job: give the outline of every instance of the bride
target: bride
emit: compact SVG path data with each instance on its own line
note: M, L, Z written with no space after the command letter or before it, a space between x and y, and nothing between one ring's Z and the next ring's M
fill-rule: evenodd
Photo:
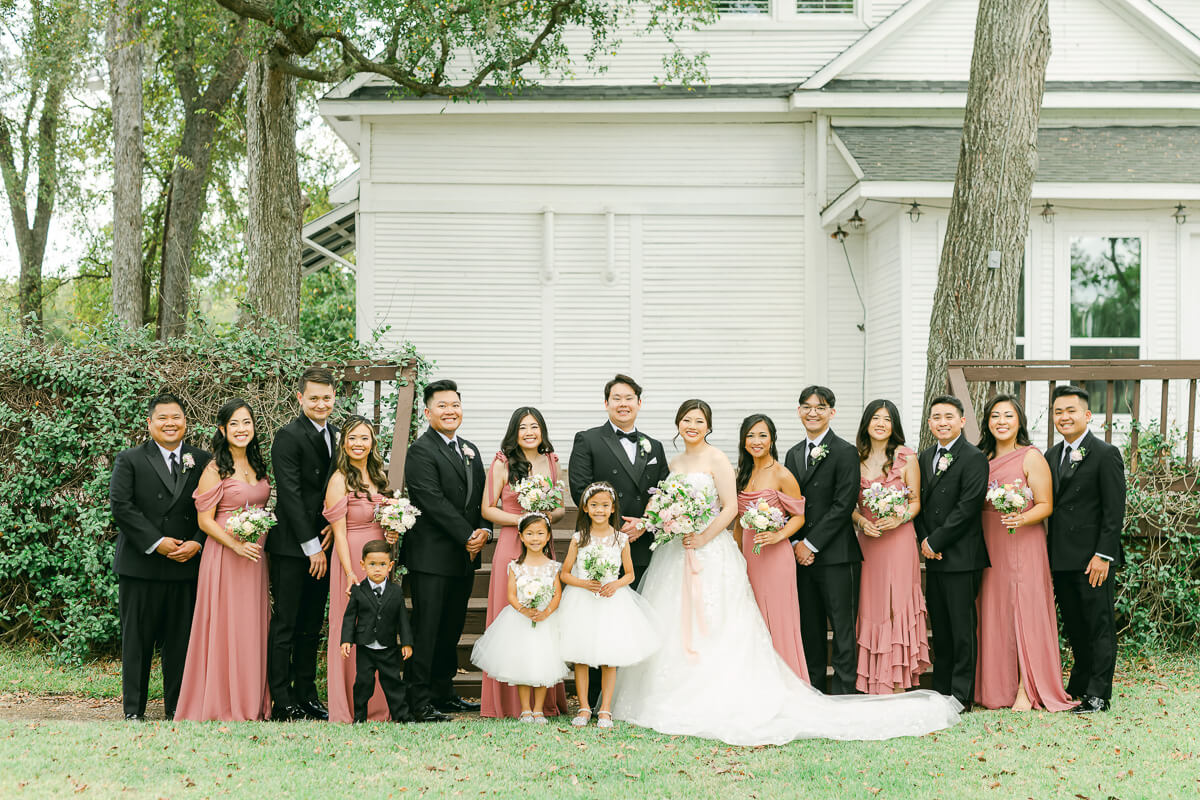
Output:
M729 530L737 512L735 473L726 455L706 442L712 421L710 405L701 400L687 400L676 414L676 424L687 448L671 464L672 474L694 485L714 487L720 504L707 528L697 534L674 539L658 547L641 583L641 593L656 611L662 628L662 647L646 661L618 671L614 703L614 717L662 732L716 739L737 745L779 744L799 738L862 740L924 734L955 725L961 706L956 700L925 690L886 696L827 696L802 682L776 653L746 575L746 563Z

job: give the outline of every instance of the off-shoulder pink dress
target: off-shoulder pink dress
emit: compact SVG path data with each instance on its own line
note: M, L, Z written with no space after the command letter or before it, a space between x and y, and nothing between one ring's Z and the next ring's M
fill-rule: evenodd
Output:
M212 720L235 721L267 719L270 705L266 674L269 611L267 559L265 551L256 563L242 557L210 537L204 544L199 570L197 596L176 719L197 721ZM270 481L264 478L252 486L230 476L205 493L198 490L192 495L198 512L216 508L215 523L223 527L231 514L247 506L265 507L270 495Z
M1019 527L1010 533L990 503L985 503L983 514L984 535L991 566L983 570L979 596L979 646L975 701L988 708L1010 708L1016 699L1020 677L1024 675L1026 692L1034 708L1060 712L1076 705L1065 693L1045 528L1042 523ZM990 480L999 484L1027 483L1023 462L1029 446L993 459L990 463Z
M858 537L863 556L857 626L858 657L856 687L859 691L874 694L892 694L895 687L908 688L918 685L920 674L930 669L927 611L920 583L920 572L915 529L911 520L875 538L859 532ZM861 488L865 489L878 482L887 487L905 489L903 474L907 462L917 455L912 449L902 446L895 451L891 468L882 479L861 478ZM871 521L877 518L860 500L858 512Z
M488 627L508 604L508 566L521 552L516 526L503 526L499 531L491 561L486 622ZM519 717L521 708L516 687L493 679L485 671L482 682L481 716L490 718ZM548 690L542 712L548 717L567 713L566 687L561 683ZM520 515L524 512L511 485L506 482L499 490L500 508L505 512ZM497 496L492 477L493 469L489 468L483 503L492 504ZM557 481L559 477L557 453L549 453L550 480ZM493 462L508 463L503 453L497 453Z
M742 531L742 552L747 564L747 573L757 604L770 633L774 649L790 668L806 683L810 683L801 641L801 623L796 582L796 561L790 542L786 540L764 546L758 554L754 553L754 537L752 532ZM762 500L790 516L803 514L805 502L772 489L739 492L737 496L739 517L752 505Z
M353 721L353 686L356 675L356 648L352 646L350 658L343 658L340 651L340 640L344 614L348 604L346 575L335 546L330 564L329 625L329 645L327 655L328 701L329 717L331 721L349 723ZM322 509L325 519L330 522L345 518L347 540L352 570L358 582L365 578L365 572L360 565L362 546L369 541L385 539L384 532L374 517L375 507L385 499L379 494L374 492L370 497L348 494L331 508ZM377 678L375 689L368 703L368 720L382 721L390 719L386 698Z

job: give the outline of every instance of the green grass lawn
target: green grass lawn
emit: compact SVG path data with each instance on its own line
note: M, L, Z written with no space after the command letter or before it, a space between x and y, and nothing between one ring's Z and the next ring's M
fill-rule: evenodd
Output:
M198 798L211 796L340 798L359 793L374 800L392 797L818 798L867 797L920 798L1200 798L1200 654L1121 663L1112 712L1086 718L1047 713L974 712L951 730L923 738L873 742L798 741L782 747L737 748L710 741L666 736L620 724L615 732L571 729L566 721L541 727L474 719L424 726L242 723L234 724L0 721L0 798L85 796ZM40 654L24 649L0 653L0 690L113 697L119 695L119 672L107 664L59 670Z

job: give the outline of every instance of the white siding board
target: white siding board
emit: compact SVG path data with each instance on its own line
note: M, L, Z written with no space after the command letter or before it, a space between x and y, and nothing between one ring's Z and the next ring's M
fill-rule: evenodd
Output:
M901 347L904 312L901 293L902 269L897 216L893 215L886 221L872 230L867 241L868 258L865 283L860 272L860 284L864 285L868 308L867 329L867 364L866 401L881 397L895 402L903 412L905 402L902 365L905 354ZM906 425L906 432L911 437L907 419L901 419Z
M830 203L859 180L839 150L831 141L826 147L826 190L824 200L825 205Z
M845 256L840 245L829 240L825 250L827 277L827 300L823 314L823 324L827 331L827 386L836 394L838 413L833 422L833 429L842 437L852 440L857 430L858 417L863 405L863 384L865 348L865 335L856 328L862 320L862 310L847 268ZM864 261L860 242L846 241L862 289Z

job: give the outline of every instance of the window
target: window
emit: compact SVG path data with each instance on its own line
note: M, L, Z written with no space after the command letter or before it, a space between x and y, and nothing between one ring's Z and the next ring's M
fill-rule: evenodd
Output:
M758 14L765 15L770 13L769 0L715 0L714 6L719 15L747 14Z
M796 0L796 11L800 14L850 14L854 13L855 0Z
M1070 358L1077 359L1137 358L1140 354L1142 328L1140 278L1142 262L1142 240L1138 237L1072 237L1070 244ZM1114 414L1131 414L1133 382L1122 381L1115 384ZM1086 387L1093 399L1091 404L1094 413L1104 414L1107 407L1107 387L1104 381L1088 381Z

